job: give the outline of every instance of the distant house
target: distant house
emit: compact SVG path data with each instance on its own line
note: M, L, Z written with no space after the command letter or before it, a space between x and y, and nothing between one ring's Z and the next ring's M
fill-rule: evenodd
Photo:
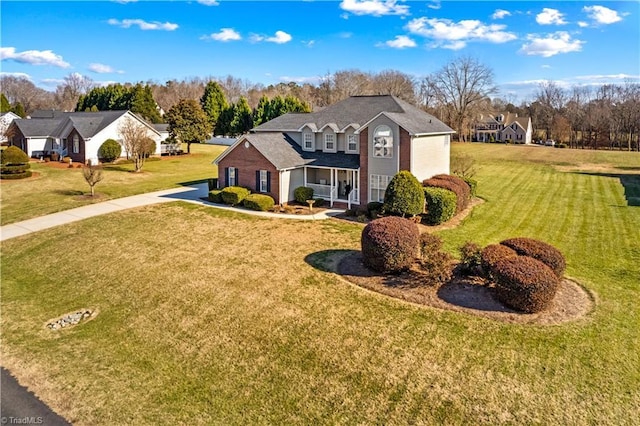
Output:
M383 200L386 187L394 175L401 170L408 170L421 180L450 171L450 136L455 132L433 116L393 96L354 96L313 113L288 113L256 127L249 133L242 136L216 160L220 187L239 185L248 187L256 192L270 194L278 204L293 201L296 187L305 186L314 188L314 196L328 200L331 205L350 207Z
M20 116L12 112L8 112L0 114L0 143L5 143L9 141L6 134L9 127L13 120L20 119Z
M65 112L48 110L40 110L34 112L29 119L17 119L12 122L10 144L19 147L31 157L38 158L56 153L62 157L67 155L75 162L85 163L89 161L93 163L98 163L98 148L108 139L114 139L122 144L121 138L119 134L119 127L126 120L132 120L145 128L149 137L156 142L156 154L161 155L161 134L150 124L130 111L76 112ZM122 156L126 157L126 153L123 146Z
M505 142L521 144L531 144L532 140L532 126L530 117L519 117L516 113L508 113L494 114L481 114L474 127L474 140L480 142Z

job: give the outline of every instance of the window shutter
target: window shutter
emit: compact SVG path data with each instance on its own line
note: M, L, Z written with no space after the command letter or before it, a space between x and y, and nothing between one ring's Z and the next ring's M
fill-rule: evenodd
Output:
M225 187L228 187L229 185L229 169L227 166L225 169Z
M260 170L256 170L256 184L255 189L256 187L256 192L260 192Z
M269 171L267 171L267 187L266 189L270 194L271 190L271 172Z
M240 186L239 175L239 170L238 168L234 168L235 176L235 186Z

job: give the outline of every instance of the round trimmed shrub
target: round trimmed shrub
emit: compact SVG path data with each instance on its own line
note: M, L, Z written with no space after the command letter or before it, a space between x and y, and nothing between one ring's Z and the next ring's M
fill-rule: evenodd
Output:
M485 247L482 251L480 255L480 261L483 272L488 276L492 276L492 272L494 267L496 263L504 259L515 257L519 256L515 251L504 245L498 244L493 244Z
M10 146L0 152L0 163L3 164L14 164L14 165L27 163L29 162L29 158L27 154L19 148L15 146Z
M456 194L456 213L458 213L465 209L468 204L471 194L470 186L462 179L456 176L441 174L432 177L423 181L423 185L427 187L436 187L450 190Z
M402 171L399 172L394 176L385 190L384 201L384 209L388 214L403 216L414 216L423 212L425 199L424 192L420 183L415 176L408 171Z
M559 284L559 278L547 265L531 257L525 256L518 256L500 260L493 267L493 273L496 283L494 290L498 299L505 304L513 308L526 313L540 312L548 307L556 294Z
M559 277L563 276L566 266L566 261L562 253L556 248L545 242L530 238L521 237L504 240L500 244L508 247L514 250L517 254L534 258L540 261L546 265Z
M315 202L314 201L313 207L321 207L325 205L326 201L325 199L321 198L314 198Z
M301 186L302 187L297 187L294 191L294 198L296 202L303 204L307 204L307 200L309 200L313 198L314 191L313 188Z
M409 268L415 261L418 254L420 233L416 224L410 220L395 216L390 216L371 221L362 231L361 244L363 263L372 270L383 273L396 273Z
M245 207L252 210L261 211L267 211L273 209L275 203L274 199L270 196L262 194L250 194L242 202Z
M426 203L426 211L425 218L427 223L431 225L437 225L446 222L454 216L456 211L456 194L446 189L434 187L423 187Z
M238 205L250 194L250 190L243 187L236 186L226 187L227 188L222 189L221 194L222 199L225 204L234 205Z
M222 194L221 196L222 190L215 189L208 192L208 200L215 203L223 203Z
M112 139L107 139L99 148L98 152L98 156L101 161L106 162L112 162L121 156L122 151L122 147L116 140Z

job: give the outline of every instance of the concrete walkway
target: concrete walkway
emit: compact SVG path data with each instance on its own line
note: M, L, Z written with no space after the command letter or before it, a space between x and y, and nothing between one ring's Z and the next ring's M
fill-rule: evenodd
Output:
M0 241L6 240L46 229L100 215L143 206L176 201L184 201L209 206L216 208L264 217L303 220L321 220L340 214L344 210L334 209L328 209L312 215L300 215L260 212L215 204L200 199L207 196L208 187L206 183L193 185L126 197L88 205L19 222L0 227Z

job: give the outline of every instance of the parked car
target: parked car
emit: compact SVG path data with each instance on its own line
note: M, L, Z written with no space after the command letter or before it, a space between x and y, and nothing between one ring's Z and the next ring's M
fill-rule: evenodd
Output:
M555 146L556 142L554 140L550 139L549 139L545 141L544 145L547 146L553 146L551 147Z

